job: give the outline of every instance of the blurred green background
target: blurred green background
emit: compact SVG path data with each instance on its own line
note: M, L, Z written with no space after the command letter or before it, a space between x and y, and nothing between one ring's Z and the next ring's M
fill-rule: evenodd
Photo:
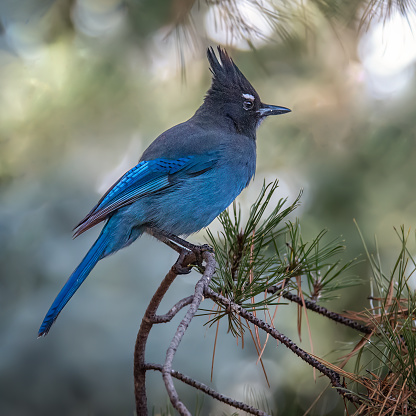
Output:
M176 257L170 249L146 236L124 251L100 263L64 311L48 337L37 341L37 330L54 297L99 233L100 226L73 241L71 230L116 179L135 164L148 144L164 130L193 116L211 82L205 55L206 46L223 44L265 102L290 107L293 113L267 120L258 132L258 165L256 179L238 199L245 210L253 202L263 182L280 178L280 196L293 200L301 188L305 189L298 211L305 236L313 236L323 228L329 228L329 239L342 235L346 242L345 261L364 252L354 221L354 217L370 243L375 233L387 268L399 246L393 226L414 227L416 161L416 81L414 72L416 58L415 15L410 2L345 2L325 0L284 2L268 0L197 2L186 0L155 1L87 0L0 0L0 415L132 415L134 407L132 366L135 337L148 301ZM247 339L244 351L227 332L225 325L220 327L212 386L224 394L241 400L264 397L275 414L301 415L327 384L322 378L314 382L312 370L283 347L269 341L264 358L272 388L267 387L253 346ZM192 324L174 362L174 368L209 384L215 329L203 327L206 318L199 317ZM333 360L341 354L324 355L343 346L342 342L358 342L359 335L310 314L315 353ZM161 362L178 320L172 325L159 326L152 331L146 355L149 362ZM342 298L326 306L339 311L366 307L369 283L342 293ZM202 400L202 415L232 414L232 410L177 384L192 412ZM149 404L157 415L168 403L160 375L148 373ZM281 306L274 325L297 342L295 306ZM162 305L162 311L192 291L198 275L180 277ZM344 408L338 394L328 390L311 415L339 415ZM353 270L366 281L370 271L364 261ZM189 237L194 242L205 242L205 232ZM398 10L383 7L385 3L408 6ZM310 350L305 325L302 347Z

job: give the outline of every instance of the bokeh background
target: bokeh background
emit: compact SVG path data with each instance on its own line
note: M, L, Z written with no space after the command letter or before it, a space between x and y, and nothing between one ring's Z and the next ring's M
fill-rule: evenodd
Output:
M193 115L211 81L205 54L206 46L224 45L265 102L290 107L294 112L265 121L258 133L258 168L255 180L239 199L244 211L254 200L263 181L280 180L280 196L293 200L301 188L305 190L297 213L307 239L326 227L330 239L342 236L346 243L345 261L365 252L353 219L357 221L372 251L374 234L387 270L400 247L393 227L413 228L415 208L416 146L415 9L411 1L390 2L317 0L284 2L270 0L212 1L171 0L160 2L145 0L0 0L0 415L125 415L134 413L132 357L136 334L148 300L175 259L175 253L149 237L143 237L132 246L98 264L45 339L36 340L38 326L56 294L99 233L95 228L74 241L70 230L119 176L136 164L142 152L159 133ZM312 371L283 347L269 341L264 357L271 388L267 387L253 346L247 341L244 349L220 326L212 386L224 394L251 402L264 399L275 414L302 415L327 384L325 380L314 381ZM175 368L209 384L215 329L202 326L207 321L202 317L194 320L175 361ZM341 354L325 355L359 340L359 335L310 315L315 353L333 360ZM364 261L353 270L364 281L360 287L342 291L339 299L326 305L336 310L364 308L367 304L369 268ZM177 384L193 413L197 407L202 415L232 414L232 410ZM147 360L161 362L176 325L164 325L154 329L148 344ZM159 374L148 374L149 409L157 415L167 407L167 399ZM328 390L310 414L339 416L344 408L338 395ZM296 341L296 307L281 306L274 325ZM167 308L182 296L190 294L198 276L179 277L161 308ZM190 237L193 242L205 242L205 232ZM310 349L305 331L301 345Z

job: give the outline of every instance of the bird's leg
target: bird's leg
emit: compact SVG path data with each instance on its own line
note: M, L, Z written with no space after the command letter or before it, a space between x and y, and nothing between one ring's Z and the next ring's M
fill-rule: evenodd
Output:
M194 250L194 246L190 243L172 234L167 233L153 228L151 230L150 228L145 231L160 241L164 243L179 253L181 253L185 247L189 252Z
M203 259L201 254L206 251L213 252L213 249L208 244L200 245L195 245L173 234L164 231L153 229L148 229L147 232L176 251L180 253L182 252L184 248L194 253L198 267L202 269L202 263ZM190 272L190 267L188 272Z
M182 253L184 250L189 251L191 251L189 249L180 245L176 242L163 235L160 235L160 236L152 234L153 236L171 248L179 253Z
M186 249L182 249L182 250L176 262L172 268L178 275L182 275L189 274L192 270L192 263L193 265L195 259L195 255L191 252L190 252Z

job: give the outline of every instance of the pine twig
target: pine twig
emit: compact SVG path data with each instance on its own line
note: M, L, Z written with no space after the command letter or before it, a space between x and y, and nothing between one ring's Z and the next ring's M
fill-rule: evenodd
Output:
M226 404L241 410L248 413L259 416L267 416L267 413L246 404L242 402L237 401L221 394L209 387L204 384L193 379L175 370L171 370L171 376L201 391L215 399ZM148 370L153 370L162 372L162 366L158 364L147 363L144 367Z
M274 338L278 340L303 360L329 378L332 385L337 391L341 395L353 403L361 403L361 400L356 396L346 391L340 380L340 375L333 370L327 367L295 344L294 342L271 326L263 321L257 318L251 313L239 305L220 295L215 292L210 288L206 288L205 292L205 296L223 305L227 309L246 319L263 330L268 333Z
M156 324L159 323L165 323L170 322L177 313L186 306L192 303L194 297L195 296L191 295L187 297L182 299L175 304L166 314L162 315L155 315L152 319L152 323Z
M304 304L300 296L291 293L285 290L282 294L283 297L288 300L296 303L302 306L305 305L306 308L310 310L328 318L336 322L349 327L363 333L367 334L371 334L373 330L369 327L351 319L345 317L335 312L331 311L324 307L319 305L314 302L304 298ZM267 289L267 293L273 294L280 290L280 286L273 286Z

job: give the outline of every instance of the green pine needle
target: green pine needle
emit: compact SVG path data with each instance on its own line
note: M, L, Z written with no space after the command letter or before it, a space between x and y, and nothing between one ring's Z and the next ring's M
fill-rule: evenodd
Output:
M292 222L288 218L299 204L302 192L292 204L287 205L287 199L280 199L269 215L263 218L278 185L277 181L263 186L258 197L252 206L246 223L242 225L240 205L234 203L231 209L223 212L219 217L223 230L216 236L208 229L209 244L214 248L218 268L211 282L211 288L241 306L251 311L265 309L276 304L281 291L265 295L270 287L285 284L285 288L297 288L296 283L290 279L300 276L305 283L304 295L312 300L333 298L335 291L358 282L344 274L355 263L355 259L343 265L337 257L345 249L338 239L327 242L323 241L327 231L322 231L310 242L305 242L302 237L299 220ZM244 332L244 325L240 319L219 305L217 312L211 314L210 325L227 316L230 332L237 336Z

